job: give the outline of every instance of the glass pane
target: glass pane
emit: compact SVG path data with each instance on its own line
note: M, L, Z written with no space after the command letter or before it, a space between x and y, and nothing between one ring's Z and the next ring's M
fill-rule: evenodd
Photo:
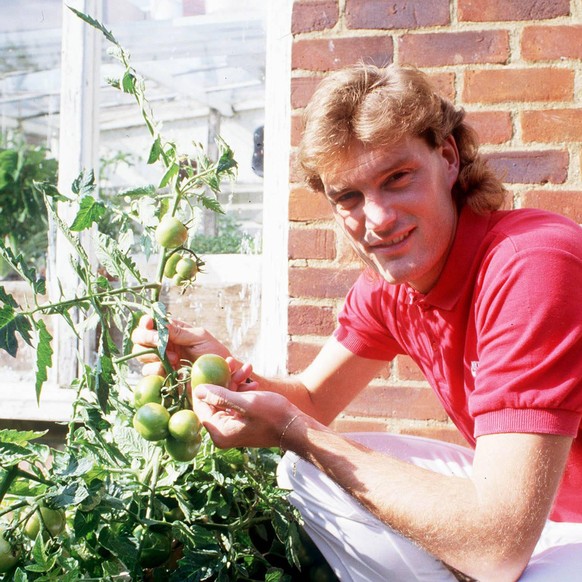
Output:
M262 129L264 122L265 30L267 4L261 0L242 2L235 0L105 0L101 20L131 55L131 64L146 81L146 95L164 138L175 142L179 151L188 156L198 142L211 154L216 133L233 149L238 165L238 180L223 185L219 199L227 215L222 220L201 216L198 221L200 253L206 265L193 286L183 292L167 284L163 297L172 315L208 328L241 357L252 359L260 324L260 259L262 220ZM0 115L2 126L2 147L38 148L48 158L58 157L62 0L2 0L0 7ZM152 141L132 96L111 88L104 79L119 78L121 67L108 53L110 45L103 39L99 114L100 134L100 186L103 197L146 184L158 185L162 177L161 168L146 164ZM30 354L23 345L16 360L1 352L0 364L19 381L32 380ZM140 266L153 277L156 257L139 256ZM14 289L23 284L10 282ZM10 220L0 213L0 220Z

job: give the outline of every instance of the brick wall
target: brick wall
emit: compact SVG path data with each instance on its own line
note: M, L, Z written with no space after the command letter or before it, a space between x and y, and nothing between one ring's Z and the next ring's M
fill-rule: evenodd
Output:
M362 59L380 65L393 63L419 66L429 74L442 93L464 107L480 138L489 163L503 175L516 207L539 207L562 213L582 224L582 3L578 0L381 0L295 0L292 21L293 44L291 82L292 120L292 147L297 145L301 130L300 113L323 75L331 71ZM290 194L289 255L289 330L288 367L291 374L299 371L313 358L332 329L344 296L360 268L343 238L336 231L326 202L293 183ZM416 365L407 357L398 357L350 406L334 425L341 430L376 430L425 435L455 442L464 442L448 419Z

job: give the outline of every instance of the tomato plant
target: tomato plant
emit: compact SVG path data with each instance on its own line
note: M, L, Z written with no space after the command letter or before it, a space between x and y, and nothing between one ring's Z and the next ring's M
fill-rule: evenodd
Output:
M20 549L8 540L4 531L0 530L0 573L6 573L15 566L18 562L20 554Z
M223 212L215 196L224 180L234 178L236 166L232 150L219 138L217 159L209 159L201 147L185 156L161 135L146 98L144 80L131 66L127 53L108 29L91 17L71 8L84 22L100 31L113 46L112 54L122 66L118 76L109 81L112 87L134 97L152 139L147 161L162 168L159 184L119 193L116 205L97 197L94 173L82 172L66 193L38 183L51 221L71 245L78 282L74 296L47 300L45 279L21 256L0 240L0 255L30 287L30 301L22 306L4 287L0 287L0 348L15 356L22 340L35 348L35 392L42 407L44 386L53 363L53 339L45 320L49 317L62 318L80 336L89 329L98 330L94 361L85 361L79 349L79 374L71 386L76 397L63 446L51 447L42 443L43 431L0 430L0 519L5 532L0 539L0 567L7 570L5 579L26 582L34 580L268 580L286 582L299 576L297 551L301 543L298 515L276 484L275 469L281 455L277 449L218 450L189 410L186 387L203 381L228 386L231 377L227 362L217 356L201 356L193 365L186 361L180 370L173 369L166 354L168 342L168 316L161 294L164 277L180 277L180 284L199 273L202 262L192 249L182 247L189 237L188 227L199 210ZM144 312L152 317L159 336L158 346L139 351L131 343L131 333ZM164 369L164 375L136 381L130 365L138 355L159 358ZM157 254L157 272L151 280L141 272L127 240L137 240L137 247ZM83 234L91 228L99 268L95 268ZM149 209L142 217L141 202L153 209L158 226L151 223ZM75 211L73 221L63 219L62 208ZM196 161L184 165L183 158Z

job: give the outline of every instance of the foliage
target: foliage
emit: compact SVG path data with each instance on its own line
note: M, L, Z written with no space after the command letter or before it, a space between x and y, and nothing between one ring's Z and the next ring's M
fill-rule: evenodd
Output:
M168 316L160 295L166 262L173 253L201 262L188 244L169 250L157 245L155 230L164 215L179 218L189 229L196 209L205 208L222 213L216 194L224 177L233 177L237 166L230 148L220 140L218 161L209 160L200 146L196 149L195 163L186 163L174 144L162 138L145 96L145 85L112 33L91 17L74 10L80 18L106 35L123 70L110 84L135 98L152 139L148 162L162 167L160 184L121 193L130 203L129 212L120 212L114 201L95 197L96 184L92 171L81 172L66 196L49 183L40 188L50 217L74 250L70 262L78 278L75 294L44 302L45 280L28 263L26 255L0 242L0 254L31 287L31 305L22 306L0 285L0 347L15 357L22 340L36 349L36 395L42 401L42 390L53 362L53 339L45 322L47 315L65 319L76 335L92 330L98 334L95 364L79 361L81 372L71 386L77 393L64 447L56 450L40 443L43 432L0 430L0 534L19 550L19 562L7 572L5 579L18 581L135 580L290 580L300 576L298 553L306 544L297 517L277 487L274 474L278 450L216 450L205 433L198 455L189 463L174 462L161 441L146 442L131 425L135 412L129 364L135 356L130 336L142 312L152 315L160 337L157 348L150 350L161 359L166 371L162 402L171 414L188 407L182 385L189 380L190 364L174 371L166 358ZM33 541L23 535L23 525L42 506L66 511L66 530L52 537L43 525ZM137 242L149 254L158 253L158 269L154 281L144 278L130 252ZM90 230L100 268L94 267L82 235ZM75 219L66 222L62 209L76 208ZM173 278L174 284L189 285L190 280ZM148 547L155 538L162 542L159 548Z
M217 215L216 222L217 232L216 236L212 236L199 233L195 234L192 238L191 246L197 253L206 254L221 254L232 253L236 254L244 252L256 251L255 246L256 244L253 238L242 230L240 225L232 215Z
M47 246L47 213L42 194L38 187L39 184L56 184L58 167L57 162L49 157L46 149L15 141L0 149L0 239L13 250L18 248L31 262L45 257ZM7 271L4 262L2 270Z

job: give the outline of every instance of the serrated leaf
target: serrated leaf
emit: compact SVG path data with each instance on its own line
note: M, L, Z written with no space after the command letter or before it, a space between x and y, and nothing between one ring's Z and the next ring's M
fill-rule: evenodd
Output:
M179 172L180 168L178 163L172 163L162 178L159 187L162 188L166 187L171 181Z
M122 78L120 86L123 92L131 94L135 94L136 78L135 74L131 70L126 70Z
M0 302L4 304L9 305L13 307L18 307L18 304L12 295L5 290L4 286L0 286Z
M86 14L75 9L70 6L67 7L84 21L91 26L102 32L106 39L118 46L120 45L110 30L106 29L99 21Z
M219 202L215 197L209 196L202 194L198 194L198 201L206 208L214 212L221 214L225 214L224 210Z
M35 388L37 403L40 404L40 397L43 383L48 379L47 369L52 368L52 362L53 350L51 344L52 336L48 331L43 320L35 321L35 325L38 332L38 340L36 352L36 371Z
M35 440L41 438L48 433L48 430L42 431L21 431L13 429L2 429L0 432L0 442L20 444L25 444L32 440Z
M168 320L166 307L162 302L157 302L152 305L152 316L155 322L155 326L158 333L159 343L157 347L161 357L164 357L169 338L169 320Z
M91 196L88 195L81 199L79 210L73 222L70 227L70 230L74 232L79 232L90 228L93 223L98 223L103 217L106 211L105 205L101 202L96 200Z
M129 277L134 279L139 283L144 282L136 265L128 254L120 250L117 241L103 233L98 233L96 253L98 259L108 272L119 279L123 286Z
M139 187L121 191L119 192L118 196L123 197L139 198L142 197L151 197L155 195L156 189L153 185L146 185L148 186Z
M163 148L161 138L157 137L152 144L148 157L147 164L152 164L159 160L161 155L163 154Z
M18 350L18 344L17 333L30 345L32 346L30 332L32 326L28 318L20 314L15 314L13 308L6 304L0 311L0 348L3 349L13 357L16 357Z
M72 192L76 194L80 197L83 197L91 194L95 190L96 186L95 178L93 170L86 171L82 170L72 184Z

